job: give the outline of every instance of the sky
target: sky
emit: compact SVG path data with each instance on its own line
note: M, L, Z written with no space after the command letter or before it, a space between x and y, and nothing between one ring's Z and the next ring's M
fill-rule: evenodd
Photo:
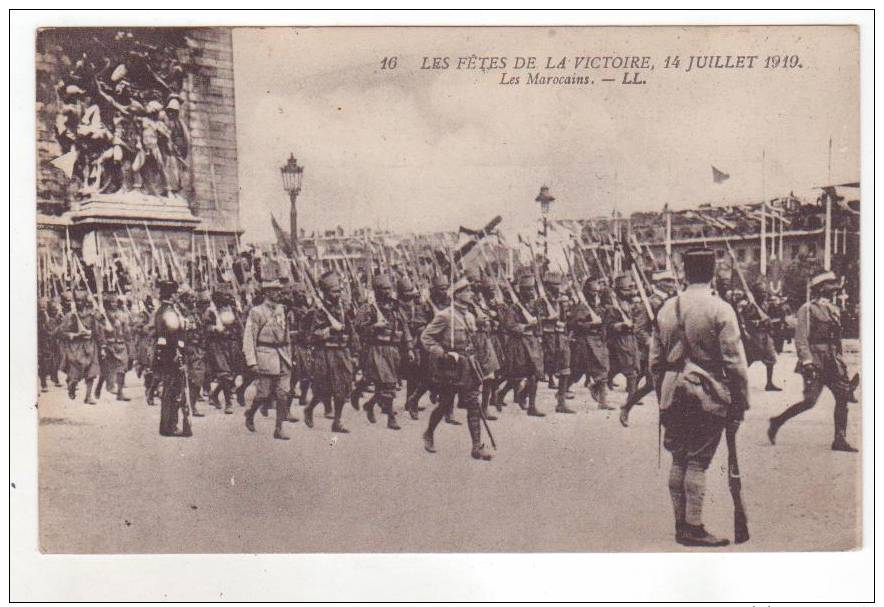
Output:
M509 226L528 224L538 215L534 199L541 185L547 185L556 199L552 216L571 219L630 212L686 208L705 202L720 204L744 202L796 192L807 193L828 179L828 141L832 138L831 181L837 183L859 179L859 107L858 36L854 28L630 28L264 28L235 29L233 39L241 220L247 241L273 240L270 212L287 228L289 203L278 170L292 152L305 167L302 192L298 200L299 225L306 230L371 227L405 231L430 232L480 226L499 213ZM624 70L534 70L546 74L591 75L598 84L588 86L499 85L502 71L527 78L527 70L511 70L515 56L535 56L541 68L549 57L650 55L655 70L643 72L644 85L620 85ZM684 70L689 55L759 55L755 69ZM454 70L458 56L507 56L509 70ZM763 56L798 55L801 69L762 69ZM450 57L448 70L419 70L423 57ZM732 176L723 184L712 184L712 165ZM666 56L680 57L681 69L664 69ZM396 69L380 69L383 57L397 57ZM598 83L604 77L616 77L617 83Z

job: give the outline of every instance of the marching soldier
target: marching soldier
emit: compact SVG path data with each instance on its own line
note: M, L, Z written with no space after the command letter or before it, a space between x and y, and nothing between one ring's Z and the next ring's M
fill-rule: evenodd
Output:
M203 324L206 335L205 349L208 372L218 384L210 396L210 401L213 406L220 409L219 395L224 394L224 414L233 414L233 393L235 389L236 361L238 347L237 336L234 329L235 317L232 298L226 293L216 289L211 296L211 304L203 313Z
M574 373L569 380L576 383L585 374L590 381L590 393L601 409L612 409L607 402L607 382L609 371L609 353L606 338L607 327L605 305L601 295L601 286L599 281L590 277L584 282L583 289L586 304L579 303L570 310L567 323L572 335L572 366Z
M402 275L397 282L397 298L399 302L399 307L404 317L408 332L413 336L419 336L432 317L426 316L426 308L420 302L420 294L408 277ZM422 363L424 356L419 345L415 347L414 354L410 361L405 351L401 355L403 362L403 373L405 378L406 398L405 409L413 420L419 419L418 409L411 397L422 382Z
M678 280L672 271L664 270L653 274L652 279L654 283L653 291L649 296L649 302L655 317L665 302L678 293ZM652 392L654 388L653 378L648 367L644 376L645 382L641 387L637 387L635 392L627 397L626 401L621 408L619 420L624 427L628 427L628 420L631 409L636 405L641 403L641 399Z
M723 430L736 431L748 406L747 368L738 323L732 307L711 292L715 263L714 251L707 249L691 249L684 254L684 273L688 285L685 291L665 303L658 314L650 352L650 364L657 387L662 426L665 430L664 445L672 455L669 483L675 518L676 542L689 546L714 547L727 545L729 541L710 534L703 525L702 513L705 490L705 474L720 441Z
M250 310L245 324L242 347L246 365L251 375L255 377L256 393L254 401L245 414L245 425L249 431L255 432L254 419L255 414L265 401L274 405L276 413L274 439L290 440L283 430L283 424L288 418L292 364L286 313L282 302L282 285L273 266L265 263L262 267L262 290L264 301Z
M492 403L498 381L497 377L501 368L502 348L499 338L499 322L493 282L486 276L472 283L474 301L472 310L476 318L477 330L476 342L477 352L477 360L483 375L481 390L481 407L487 420L496 420L497 416L491 415L488 409ZM499 412L500 405L495 403Z
M77 292L72 310L63 321L61 330L67 341L67 346L65 354L68 394L71 401L76 398L77 385L81 379L85 381L86 390L83 403L91 405L95 404L92 395L93 384L100 371L100 367L97 344L95 335L97 322L94 314L89 305L84 292Z
M426 351L420 345L418 356L419 369L414 387L408 394L405 408L409 411L412 418L416 419L417 411L424 409L419 404L421 398L429 391L431 402L436 403L439 397L438 392L438 374L433 357L427 355ZM451 303L448 295L449 281L444 275L438 274L433 277L427 300L420 303L414 313L415 319L413 323L416 329L423 330L436 314ZM448 423L459 424L449 414L445 418ZM417 331L411 335L421 335Z
M305 411L305 424L309 427L313 428L313 410L320 402L333 407L332 433L348 433L341 420L344 404L352 392L355 375L355 367L352 348L355 338L352 319L346 312L342 298L342 283L338 274L330 270L320 277L320 301L316 302L317 308L311 316L311 333L314 340L312 390L313 396Z
M542 333L543 356L545 372L549 380L549 387L557 390L556 395L557 404L555 411L559 413L572 414L577 413L566 405L567 392L570 383L571 347L570 341L565 331L566 327L564 320L569 315L569 299L560 292L562 276L556 272L548 272L544 278L545 290L551 301L543 302L544 312L540 322ZM548 309L546 303L550 304L554 309ZM552 379L558 377L558 384Z
M379 404L383 413L387 414L387 428L394 430L399 430L393 405L403 352L409 361L414 360L412 339L408 329L408 323L394 296L394 287L389 277L385 275L376 275L373 281L375 298L373 303L363 305L356 314L355 327L366 347L362 370L366 380L374 385L375 389L373 397L363 405L370 423L375 423L374 404Z
M41 298L38 314L38 369L41 392L48 392L47 380L51 378L56 386L61 386L58 377L58 355L59 349L58 336L61 323L61 318L58 313L58 308L55 301L47 298Z
M441 388L456 395L459 408L467 409L467 422L472 444L471 454L474 459L486 461L493 457L482 444L481 432L480 391L482 375L477 362L474 341L477 331L475 318L470 310L473 303L473 292L467 279L463 277L452 286L453 304L437 313L421 335L421 342L426 351L438 361L441 375ZM425 450L435 454L434 431L447 412L447 403L441 400L430 415L428 427L423 436Z
M611 319L608 333L611 364L609 371L609 388L616 374L622 373L627 380L626 390L628 398L633 396L636 390L638 377L647 360L647 344L650 337L650 322L640 300L637 300L634 281L630 275L622 274L615 279L614 291L611 295L612 301L607 313Z
M297 281L292 284L292 298L291 305L288 311L289 319L290 340L292 345L293 361L296 370L298 389L298 397L300 405L306 405L308 401L308 393L310 389L312 372L312 359L310 326L312 321L311 316L312 312L307 287L303 282ZM295 387L293 379L293 392Z
M795 341L798 360L795 371L804 377L804 392L802 400L792 405L779 415L770 419L768 433L769 441L774 444L779 430L788 420L815 406L824 387L829 388L835 398L834 419L834 439L831 447L832 451L858 452L846 439L849 400L858 380L858 375L852 380L848 378L846 365L842 355L841 330L841 317L839 308L832 301L839 288L835 273L828 271L816 275L809 281L810 299L799 308L797 315Z
M124 394L125 375L129 365L129 347L128 343L130 331L129 323L124 303L116 299L112 294L108 293L105 297L109 308L107 322L103 324L99 323L100 335L99 339L101 356L101 370L95 390L96 398L101 394L102 384L106 384L109 391L116 391L116 398L120 401L127 401L131 400Z
M496 398L501 401L510 387L516 392L521 382L525 381L525 388L514 398L522 408L527 408L528 416L541 417L546 416L536 408L537 382L543 378L544 366L541 338L542 332L538 319L543 311L540 303L536 298L535 279L533 274L527 272L519 280L519 291L513 305L506 308L501 318L501 323L508 336L507 344L508 374L507 382L498 393Z
M181 436L188 437L193 435L190 423L190 412L187 401L189 397L185 380L186 362L184 358L185 338L185 317L177 307L173 299L178 289L177 282L170 280L158 282L160 303L154 316L155 338L151 390L158 385L162 386L159 434L163 436L176 436L179 409L183 409L183 422Z
M745 330L747 361L749 365L759 359L765 365L767 381L765 391L778 392L783 390L773 383L773 373L777 358L770 318L762 306L766 305L768 295L763 283L758 283L753 292L755 303L744 295L737 303L737 311L742 321Z

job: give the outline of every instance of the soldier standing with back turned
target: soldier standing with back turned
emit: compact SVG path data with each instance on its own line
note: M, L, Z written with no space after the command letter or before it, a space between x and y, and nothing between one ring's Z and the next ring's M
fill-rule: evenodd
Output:
M727 545L729 540L714 536L705 530L702 518L706 472L720 441L723 430L736 431L748 406L747 366L736 315L732 307L711 292L715 263L714 251L707 249L691 249L684 254L684 273L688 285L685 291L667 301L659 311L650 350L650 364L658 394L662 425L665 430L664 445L672 455L669 486L675 517L676 542L688 546L715 547Z

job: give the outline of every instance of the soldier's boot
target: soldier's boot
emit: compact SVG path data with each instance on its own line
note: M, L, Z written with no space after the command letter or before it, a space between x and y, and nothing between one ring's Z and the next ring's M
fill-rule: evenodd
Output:
M684 532L686 512L686 499L684 487L684 480L685 468L673 461L670 470L668 485L673 507L675 523L675 535L676 541L679 541Z
M222 407L219 398L223 388L223 383L219 381L218 385L215 388L209 395L209 404L215 408L220 410Z
M291 407L292 403L291 396L287 396L284 402L285 412L285 421L291 423L295 423L299 421L299 418L291 414Z
M284 433L283 429L283 425L286 420L288 414L287 411L287 403L283 400L276 398L276 414L274 436L273 434L274 439L283 440L289 440L289 436Z
M774 365L770 364L766 365L766 369L767 383L766 381L765 391L774 392L779 392L783 389L773 384L773 377Z
M261 401L257 399L254 399L250 407L245 411L245 424L248 430L255 433L254 418L256 413L261 405Z
M311 381L306 379L299 382L299 404L304 407L309 402L307 396L311 385Z
M394 410L392 397L386 397L382 404L382 410L387 416L387 428L393 430L400 430L401 428L396 421L396 413Z
M513 386L512 382L508 380L503 382L503 386L498 388L495 392L494 399L496 405L501 412L502 407L506 405L505 398L507 393Z
M566 405L568 381L568 377L564 375L559 377L559 386L556 393L557 405L555 410L557 413L572 414L577 413Z
M334 419L334 416L331 403L323 401L324 411L324 417L327 419Z
M40 375L39 379L40 381L40 391L46 393L44 392L48 392L48 389L46 377L44 375Z
M345 434L350 432L344 427L341 420L344 406L344 400L338 396L333 398L334 420L331 429L332 432L337 433L341 433Z
M233 395L232 391L228 385L223 389L224 401L225 399L224 413L228 415L233 415Z
M531 379L527 384L526 388L528 403L527 415L535 417L545 417L545 413L540 412L536 407L537 385L536 380Z
M481 429L479 411L476 409L469 409L467 413L467 423L471 438L472 445L471 456L475 459L482 461L488 461L492 459L491 453L486 450L481 440Z
M70 400L76 400L76 392L77 382L72 381L67 379L68 391L68 395Z
M61 387L62 385L59 379L58 372L59 371L54 371L51 377L53 383L55 387Z
M359 411L360 407L360 404L359 400L361 395L361 391L357 388L354 388L350 395L350 403L354 410Z
M803 400L792 405L779 415L769 419L769 426L767 434L771 445L775 444L777 434L780 428L790 419L803 412L808 410L814 406L815 402L811 401Z
M92 405L96 404L91 395L94 381L94 379L86 379L86 387L84 400L84 404Z
M554 378L554 374L549 372L548 377L548 388L551 389L557 389L557 384Z
M599 381L596 385L597 386L596 393L597 395L598 409L603 410L613 410L614 408L608 402L608 392L610 389L608 386L609 384L603 381Z
M454 394L446 394L441 396L440 397L440 402L444 404L445 408L445 423L452 425L462 425L454 416Z
M490 421L494 421L498 419L497 417L489 412L490 406L494 391L493 380L486 380L482 382L481 404L486 420Z
M127 402L131 400L129 397L125 396L124 389L125 378L125 374L121 372L117 374L117 383L118 389L117 393L116 400L120 401Z
M404 408L409 414L410 418L413 420L419 420L419 414L416 403L414 400L414 393L410 391L405 400Z
M374 406L378 400L374 394L364 405L363 408L366 413L367 418L369 422L373 424L377 422L374 414Z
M676 536L676 540L680 545L695 547L722 547L726 546L731 542L726 538L720 538L708 532L703 525L691 525L687 523L683 523L679 532Z
M103 386L104 386L105 380L104 376L99 376L97 381L95 387L94 395L96 399L100 398Z
M269 417L270 399L265 400L261 401L260 412L263 417Z
M245 407L246 403L245 402L245 381L239 388L237 388L235 393L237 401L240 407Z
M197 409L197 396L200 392L200 387L195 385L190 387L190 401L191 413L193 417L203 417L206 415Z
M685 518L681 536L676 538L681 545L703 547L719 547L728 545L729 540L717 537L707 532L702 523L703 502L705 495L706 476L705 471L698 465L689 462L684 470Z
M860 376L856 372L849 382L848 390L848 394L847 403L857 403L858 401L855 395L855 392L860 382Z
M523 410L527 410L528 406L527 402L528 386L527 382L519 381L514 387L514 394L513 398L515 403Z
M313 412L318 403L318 398L314 395L313 399L306 405L304 412L304 422L307 427L312 428L314 424L313 419Z
M429 429L423 433L422 436L425 450L430 453L436 453L436 450L434 446L434 439L433 434Z
M831 448L833 451L852 452L858 452L858 450L847 442L846 437L848 414L848 408L846 400L839 399L836 403L834 413L835 435Z

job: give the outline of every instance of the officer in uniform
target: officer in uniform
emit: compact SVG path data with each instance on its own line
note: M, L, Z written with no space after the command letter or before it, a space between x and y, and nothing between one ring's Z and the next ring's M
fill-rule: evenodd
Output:
M605 305L601 295L601 286L598 280L590 277L586 279L583 285L583 293L587 304L579 303L570 310L567 323L572 336L572 367L574 371L570 381L577 382L585 374L590 381L590 393L599 405L599 409L613 409L607 403L607 382L609 371L609 354L606 337L607 326Z
M289 440L283 429L283 423L288 420L292 363L286 314L285 308L282 304L282 284L278 277L276 268L270 264L263 264L261 285L264 301L250 310L244 327L242 347L247 367L255 378L256 394L252 404L245 414L245 425L249 431L255 432L254 415L265 401L274 405L276 413L274 439Z
M308 402L308 395L312 379L312 338L310 334L311 317L312 313L307 286L301 281L295 281L292 285L292 294L291 305L288 309L290 338L297 377L299 403L305 406ZM295 387L293 379L293 392Z
M173 300L179 287L175 281L165 280L158 283L160 303L154 316L154 329L155 339L152 369L152 388L158 385L162 385L160 422L159 433L163 436L175 436L177 431L178 411L183 406L184 416L181 436L188 437L192 435L189 414L187 388L185 378L186 362L184 358L185 338L185 317Z
M414 360L412 339L408 327L408 322L395 298L392 280L388 276L381 274L373 278L374 303L364 305L356 312L355 327L366 347L362 370L365 380L375 386L373 397L363 405L370 423L375 423L374 404L379 404L383 413L387 414L387 428L394 430L399 430L393 405L400 372L403 351L408 362Z
M321 300L311 316L311 332L313 340L313 364L312 387L313 396L305 411L305 422L309 427L313 427L313 410L320 402L333 405L333 418L332 431L338 433L348 433L341 420L344 404L352 391L355 375L355 365L353 360L352 347L355 337L351 316L347 314L342 299L342 284L339 275L333 271L328 271L320 277Z
M205 330L207 370L217 383L215 390L211 393L210 401L215 408L220 408L219 394L223 393L225 401L224 414L233 414L233 394L235 387L236 363L236 352L233 327L235 320L232 297L227 293L217 290L211 294L211 303L203 313L203 325Z
M842 355L841 330L841 314L833 299L839 288L834 272L828 271L816 275L808 282L812 298L799 308L796 321L795 342L798 359L796 371L804 377L804 392L802 400L794 404L779 415L770 419L768 433L769 440L774 445L779 429L791 418L812 408L818 400L823 388L827 386L835 398L834 419L834 439L830 449L835 451L858 452L846 439L848 405L854 386L848 377L846 365Z
M715 255L711 249L691 249L683 255L685 277L688 285L685 291L667 301L658 313L650 351L650 365L657 389L666 449L672 454L669 486L675 517L676 541L683 545L709 547L725 546L729 540L716 537L705 530L702 513L705 490L705 473L719 444L723 430L736 431L748 405L748 387L746 361L736 316L732 307L712 293L711 284L714 275Z
M499 322L493 282L487 277L481 277L472 282L474 298L472 311L476 317L477 331L476 345L477 349L477 359L483 374L481 397L481 405L486 419L492 420L498 419L487 410L492 402L497 385L499 372L501 368L502 348L499 339ZM500 407L498 403L498 412Z
M456 396L459 408L467 409L467 422L472 444L471 454L474 459L487 461L493 457L485 448L481 438L480 388L482 379L482 373L475 358L476 350L474 343L477 330L475 317L470 310L473 303L473 292L467 279L462 277L452 286L453 305L439 311L421 335L421 342L427 353L438 361L440 373L441 389ZM446 413L448 404L442 400L430 414L429 425L423 436L425 449L431 453L435 452L434 431Z

